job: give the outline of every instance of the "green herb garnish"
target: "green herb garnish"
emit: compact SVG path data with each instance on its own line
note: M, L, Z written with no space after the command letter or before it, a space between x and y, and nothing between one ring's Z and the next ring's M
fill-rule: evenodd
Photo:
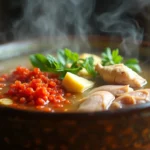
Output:
M82 67L86 69L88 73L94 77L96 77L96 73L94 65L94 61L93 57L88 57L87 59L83 60Z
M60 74L60 78L63 78L67 72L70 72L76 74L81 70L84 68L88 72L91 77L96 77L96 73L97 74L95 70L94 61L93 57L89 57L85 59L83 59L79 58L79 54L75 52L73 52L69 49L65 48L66 49L62 49L58 50L56 59L55 57L51 55L47 55L45 56L42 54L36 54L30 55L30 60L33 66L36 67L40 68L41 71L47 72L51 72L55 73ZM121 55L119 55L119 50L117 49L111 50L110 48L106 48L106 49L101 55L102 60L102 64L103 66L112 65L116 64L123 63L127 66L133 70L137 72L141 72L141 69L139 65L139 61L136 59L132 58L125 61Z
M41 71L57 73L61 75L60 76L62 79L68 71L69 72L76 74L82 69L85 68L89 74L93 77L97 76L94 68L94 63L93 57L90 57L85 59L81 59L79 58L79 54L71 51L70 49L64 48L66 49L62 49L58 50L57 55L57 60L54 56L50 55L45 56L42 54L36 54L30 55L30 60L33 66L36 67L40 68Z
M110 48L106 48L105 53L104 51L101 55L102 61L102 65L104 66L117 64L122 63L133 70L137 72L141 72L141 69L139 65L139 61L138 60L134 58L128 59L124 61L124 58L120 55L119 54L119 50L117 49L111 50Z
M136 72L141 72L141 67L139 65L139 61L137 59L131 58L133 59L129 59L124 62L124 64Z

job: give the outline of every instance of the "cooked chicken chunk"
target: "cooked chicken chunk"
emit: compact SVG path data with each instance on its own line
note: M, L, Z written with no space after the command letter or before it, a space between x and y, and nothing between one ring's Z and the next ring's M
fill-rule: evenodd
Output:
M114 110L118 109L124 107L122 106L124 105L119 102L113 102L110 106L110 108L108 109Z
M128 86L130 85L105 85L103 86L102 86L95 88L94 89L90 91L90 95L91 94L98 91L108 91L113 94L113 95L118 97L119 96L127 92L130 92L134 90L130 87Z
M139 89L141 90L137 90L127 93L126 93L120 96L114 100L111 106L111 108L121 108L125 105L131 105L143 103L150 102L150 89Z
M111 104L114 99L115 99L114 95L107 91L100 91L89 95L88 97L84 98L84 100L80 105L78 110L81 111L96 111L107 110Z
M118 84L125 85L129 85L134 88L139 88L143 86L148 83L147 82L146 79L145 79L139 75L131 69L129 68L123 64L118 64L107 66L103 66L99 63L100 64L97 64L95 69L104 80L105 81L111 84Z
M134 92L129 92L129 95L133 96L136 100L136 103L139 103L141 100L146 102L150 101L150 89L139 89L141 90L132 91Z

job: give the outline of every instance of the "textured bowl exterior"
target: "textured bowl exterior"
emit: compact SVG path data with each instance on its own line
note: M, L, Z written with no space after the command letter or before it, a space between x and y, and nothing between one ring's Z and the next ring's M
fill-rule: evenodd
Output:
M69 150L75 150L79 149L84 150L144 150L150 150L150 108L144 108L141 110L133 109L126 111L114 112L92 113L77 113L55 114L50 114L29 112L7 109L3 108L0 112L0 121L1 119L0 128L0 144L3 148L7 149L11 148L15 149L50 150L56 149Z

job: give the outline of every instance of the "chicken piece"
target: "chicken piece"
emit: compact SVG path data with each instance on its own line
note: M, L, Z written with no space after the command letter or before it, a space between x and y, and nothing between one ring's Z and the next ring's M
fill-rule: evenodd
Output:
M98 111L107 110L111 104L114 99L115 99L114 95L107 91L98 91L100 92L96 92L92 94L85 98L84 99L84 100L80 105L78 109L80 111Z
M129 96L130 95L134 97L138 100L141 100L150 101L150 89L146 88L148 89L142 89L131 92L129 92Z
M95 69L103 79L105 81L111 84L115 84L128 85L134 88L139 88L143 86L148 83L147 82L146 79L145 79L139 75L131 69L126 66L123 64L118 64L107 66L102 66L100 63L96 65Z
M150 102L150 89L139 89L141 90L137 90L127 93L126 93L120 96L114 100L110 108L114 107L115 106L119 108L119 107L121 108L125 105L130 105L139 104L143 103Z
M119 102L113 102L110 107L109 109L112 110L114 110L122 108L124 106Z
M120 102L121 104L130 105L136 104L136 100L135 97L134 97L130 95L126 94L124 95L123 95L119 97L114 101L116 102Z
M84 53L79 56L81 59L85 59L89 57L93 57L94 61L93 64L94 62L94 66L98 64L99 63L101 63L101 58L99 56L92 54L88 53ZM91 78L91 77L85 68L84 68L78 72L78 75L86 78Z
M102 86L95 88L88 93L91 94L97 91L108 91L113 94L113 95L118 97L119 96L120 96L125 93L128 92L130 92L134 90L130 87L128 86L130 85L105 85L103 86Z

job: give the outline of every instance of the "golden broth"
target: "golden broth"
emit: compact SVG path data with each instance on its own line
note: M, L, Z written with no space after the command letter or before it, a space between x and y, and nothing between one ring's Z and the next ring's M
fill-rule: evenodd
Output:
M33 67L32 66L29 60L29 56L20 56L22 57L11 58L13 59L2 61L1 64L0 71L0 75L7 73L11 73L12 71L16 69L16 67L21 66L29 68ZM65 105L64 104L63 111L73 111L77 109L78 107L79 102L80 104L80 99L81 99L86 95L86 91L84 94L72 94L71 98L68 98L71 103L71 105ZM19 104L19 107L17 108L26 109L35 110L35 107L33 106L26 106L23 104ZM2 93L7 91L8 89L8 87L4 87L3 90L0 91ZM62 109L60 108L55 108L56 113L58 111L62 111ZM50 107L51 109L52 105L50 103L45 106L46 107ZM36 110L38 110L37 108Z
M14 70L17 66L23 66L29 68L31 68L32 67L29 60L29 56L21 56L19 57L13 58L8 60L2 61L0 67L0 74L9 73ZM71 103L70 105L64 105L63 111L76 111L79 105L82 101L83 97L87 96L89 92L89 90L88 90L82 94L72 94L72 95L69 99ZM141 75L145 78L147 79L148 83L145 87L148 88L150 87L150 71L148 66L144 65L144 67L142 67L142 71L143 70ZM100 86L106 84L101 78L97 78L95 82L95 87ZM20 103L18 108L25 109L35 110L35 107L31 106L26 106ZM0 91L3 92L4 92L8 90L8 87L7 87ZM60 108L56 108L55 111L62 111L62 109ZM46 107L52 107L50 103L45 106Z

